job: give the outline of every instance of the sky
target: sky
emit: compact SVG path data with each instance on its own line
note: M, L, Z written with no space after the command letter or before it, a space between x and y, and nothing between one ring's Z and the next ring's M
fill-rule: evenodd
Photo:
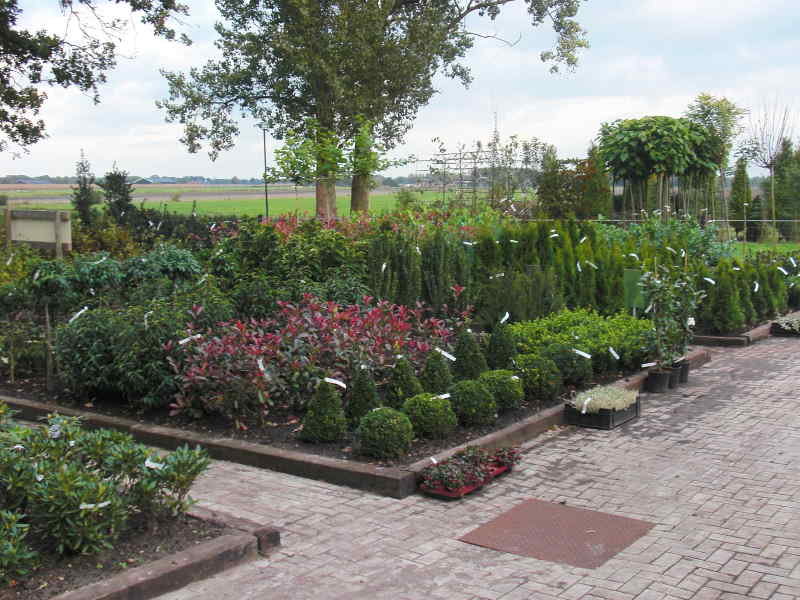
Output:
M583 157L603 122L652 115L680 116L699 93L723 96L757 116L766 105L789 105L794 113L800 93L800 38L795 31L800 18L800 4L795 0L585 0L577 18L587 30L591 48L582 52L577 70L553 75L538 55L555 40L547 24L533 28L522 1L508 4L495 22L472 19L470 30L518 41L513 47L494 39L478 39L465 61L475 79L469 88L443 77L436 80L437 93L418 115L414 125L393 155L427 158L437 152L433 138L440 138L449 149L491 138L496 115L500 136L534 137L556 146L560 157ZM82 148L97 175L116 166L138 176L260 177L263 170L262 134L253 121L243 121L235 147L212 162L206 153L190 154L180 142L181 126L167 123L154 101L167 97L167 86L159 70L185 71L215 57L213 24L219 18L211 0L192 0L182 29L196 42L188 47L154 38L148 27L136 22L121 49L125 56L100 90L101 103L95 106L90 97L75 90L51 88L42 114L50 136L17 159L0 153L0 174L72 175ZM22 26L64 32L65 20L54 0L20 0ZM267 137L268 162L279 143ZM386 172L395 175L415 170L410 166Z

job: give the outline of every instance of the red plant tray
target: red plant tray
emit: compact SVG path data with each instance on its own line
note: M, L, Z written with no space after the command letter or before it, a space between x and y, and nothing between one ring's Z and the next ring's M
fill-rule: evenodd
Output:
M486 478L483 482L476 484L463 486L455 490L448 490L443 487L429 488L424 485L420 485L420 490L429 495L451 499L459 499L468 494L482 487L489 482L512 469L507 465L490 465L490 471Z

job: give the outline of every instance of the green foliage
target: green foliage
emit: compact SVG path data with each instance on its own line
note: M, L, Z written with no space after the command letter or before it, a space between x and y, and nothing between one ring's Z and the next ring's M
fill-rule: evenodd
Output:
M553 361L538 354L519 354L516 360L517 368L521 374L526 400L533 405L547 406L559 398L563 390L563 379L559 370Z
M733 180L729 204L729 215L733 225L737 231L744 231L745 221L744 221L746 215L749 220L759 219L761 215L756 215L752 206L752 193L749 176L747 172L747 159L741 156L736 162L735 172ZM746 242L748 238L743 234L744 239Z
M29 574L36 565L37 555L24 543L30 526L23 522L23 515L5 510L0 510L0 586L4 586Z
M456 380L477 379L483 371L488 370L488 365L474 334L466 329L462 329L457 335L455 346L454 355L456 359L453 369Z
M413 425L406 414L388 407L382 407L373 410L362 417L358 430L360 445L360 452L366 455L381 459L400 458L409 451L413 438Z
M419 437L428 438L445 438L454 430L458 422L457 418L448 399L426 393L412 397L405 401L402 410L409 418L413 426L414 433Z
M510 370L494 370L482 373L478 380L488 388L495 399L497 407L500 412L515 410L519 408L524 398L524 391L522 381L520 377Z
M422 385L416 375L413 367L409 361L405 358L399 358L385 387L385 404L391 408L399 409L407 399L424 392Z
M428 354L427 359L420 377L420 381L424 390L429 393L440 394L447 392L453 382L451 370L447 360L439 351L433 351Z
M87 224L91 224L93 219L92 206L100 202L97 194L93 188L94 180L94 176L91 172L91 167L89 162L84 155L83 150L81 150L81 157L76 166L77 183L77 187L72 188L72 204L75 211L77 212L82 223Z
M565 344L554 343L544 347L541 351L542 357L551 359L558 369L562 376L564 384L578 387L582 387L588 383L591 379L593 374L592 361L576 353L574 348Z
M736 334L742 331L746 322L744 313L742 309L738 287L729 261L723 261L718 264L714 277L716 284L709 289L709 294L706 301L711 317L711 333L726 334Z
M331 383L321 382L318 387L308 406L307 411L303 419L303 428L300 434L301 439L312 442L334 442L343 438L347 430L347 421L339 394Z
M380 406L380 401L374 379L369 369L359 368L351 380L348 391L348 400L345 408L348 421L351 425L357 425L361 418L370 411Z
M114 220L119 221L123 217L126 212L136 210L132 202L133 186L128 180L128 173L118 169L114 164L114 168L106 174L103 181L98 183L99 187L103 190L105 202L109 213Z
M486 354L487 363L491 369L505 369L510 367L517 353L516 345L508 325L502 324L496 327L491 334Z
M477 380L463 380L453 385L450 389L450 401L460 423L465 426L478 425L486 425L494 423L497 418L497 404L489 389L481 382Z

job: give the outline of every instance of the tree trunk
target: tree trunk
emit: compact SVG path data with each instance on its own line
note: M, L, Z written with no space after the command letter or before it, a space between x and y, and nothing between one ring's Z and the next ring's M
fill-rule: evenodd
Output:
M772 223L773 227L776 227L776 218L775 195L774 167L771 163L769 167L770 177L770 193L771 215Z
M361 174L353 174L351 188L351 214L358 211L365 212L369 211L369 176Z
M335 180L331 178L318 178L316 184L316 188L315 192L316 200L316 210L317 218L322 219L331 219L337 216Z

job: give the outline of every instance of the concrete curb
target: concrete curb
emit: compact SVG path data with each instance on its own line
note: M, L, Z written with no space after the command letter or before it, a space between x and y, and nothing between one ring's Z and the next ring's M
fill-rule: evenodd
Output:
M112 428L128 432L140 442L172 450L183 444L196 445L206 448L212 458L258 467L346 486L400 499L415 493L420 471L431 462L427 459L404 467L382 467L273 448L239 440L209 438L199 434L161 426L143 425L133 420L96 414L34 401L0 396L11 408L20 411L23 418L32 421L55 412L65 415L82 417L84 423L91 428ZM542 411L524 420L436 455L436 460L443 460L467 445L477 445L491 449L498 447L518 444L544 432L554 426L563 424L563 403ZM630 389L639 389L647 375L646 370L616 382ZM711 360L708 350L695 350L687 356L694 369Z
M281 543L278 529L243 519L195 506L188 514L192 517L236 530L240 533L224 535L164 558L116 575L104 580L56 596L51 600L148 600L206 578L253 558L259 553L264 554Z

